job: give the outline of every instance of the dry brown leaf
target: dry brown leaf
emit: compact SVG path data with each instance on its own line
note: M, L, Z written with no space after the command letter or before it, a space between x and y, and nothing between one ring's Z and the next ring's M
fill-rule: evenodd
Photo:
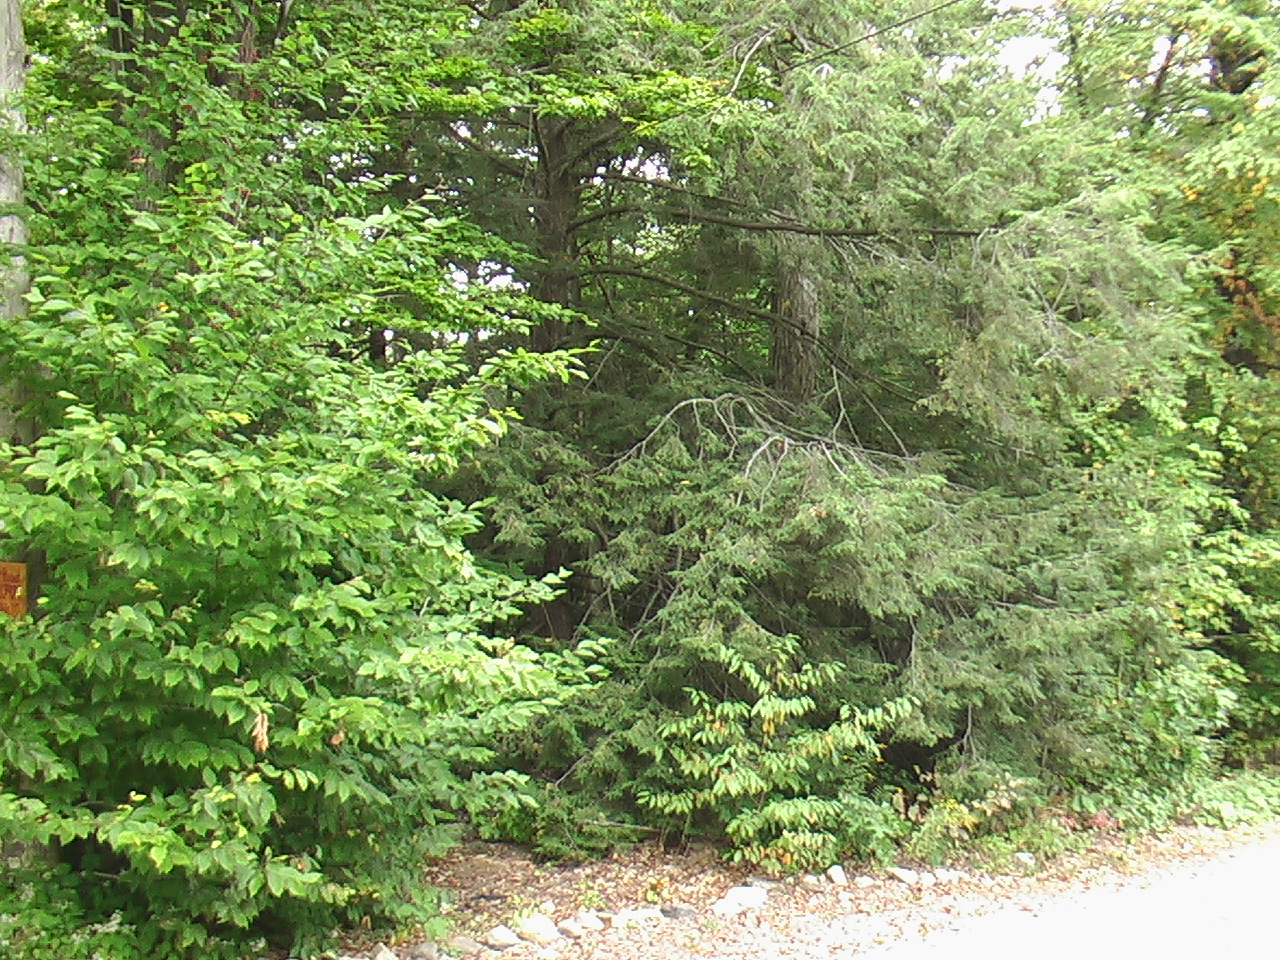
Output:
M268 733L269 724L267 715L263 712L256 715L251 734L254 750L258 753L264 753L269 747L270 743Z

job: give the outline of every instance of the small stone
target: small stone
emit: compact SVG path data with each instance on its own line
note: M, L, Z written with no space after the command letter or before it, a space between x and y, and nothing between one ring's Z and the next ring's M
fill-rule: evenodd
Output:
M937 878L935 874L930 872L921 872L919 875L918 882L921 887L931 887L937 883Z
M752 877L747 879L747 885L761 888L767 890L772 890L781 885L779 881L764 878Z
M842 865L838 864L834 864L826 870L826 876L833 885L843 886L848 884L848 879L845 871Z
M855 878L854 885L860 888L868 888L877 885L879 881L876 878L864 875L862 875Z
M763 905L768 897L768 892L762 888L747 886L731 887L723 897L712 905L711 911L718 916L734 916Z
M495 950L503 950L518 945L522 940L516 932L506 925L498 925L487 932L481 940L485 945Z
M569 918L561 921L555 926L562 936L572 939L578 939L584 935L585 929L573 919Z
M594 931L605 930L606 924L596 912L587 910L582 910L577 913L573 919L577 924L585 930Z
M549 914L554 914L556 910L555 902L549 899L544 901L540 904L539 909L542 913Z
M910 869L895 866L888 868L886 872L891 876L905 884L914 885L919 881L919 874L915 871Z
M436 944L429 942L422 942L409 948L407 956L411 960L443 960L444 955L440 949Z
M518 918L511 923L511 929L522 939L544 946L562 938L555 924L548 916L541 914L536 914L531 916Z
M1036 864L1036 858L1030 852L1020 851L1013 854L1013 858L1025 866L1033 868Z
M826 885L824 877L814 874L803 874L798 879L798 883L803 889L811 891L817 891L823 889Z
M378 943L374 948L371 956L371 960L399 960L396 954L392 951L383 943Z
M484 945L466 936L458 935L452 937L445 942L445 946L454 953L463 957L478 955L484 951Z
M683 920L692 919L697 916L697 911L693 908L689 906L680 904L664 905L660 910L663 916L669 919L676 920Z

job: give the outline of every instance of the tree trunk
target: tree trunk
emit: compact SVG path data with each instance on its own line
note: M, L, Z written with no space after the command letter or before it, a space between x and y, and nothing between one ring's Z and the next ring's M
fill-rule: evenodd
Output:
M780 236L776 242L774 322L770 334L770 359L774 389L789 399L803 403L813 399L816 386L822 312L816 276L821 247L808 238ZM779 205L790 210L801 222L814 223L814 163L809 142L803 138L790 138L779 146L779 154L788 172L780 187ZM799 117L808 116L813 110L810 93L789 74L783 82L783 94L789 113Z
M22 164L19 156L0 153L0 312L0 322L10 328L25 315L29 281L23 249L28 241L27 223L20 212L24 197ZM23 134L25 126L17 101L24 88L26 53L21 16L21 0L0 0L0 123L7 134ZM20 382L0 382L0 439L16 445L26 446L33 442L36 432L35 421L22 411L28 400L27 390ZM0 864L16 867L28 862L52 859L52 846L0 841ZM0 559L27 562L32 569L27 586L29 603L39 558L21 550L16 556L5 552Z
M538 300L571 308L577 306L576 251L572 236L572 222L579 215L583 182L572 157L570 120L544 120L536 115L532 119L532 126L539 146L534 217L538 253L543 262L531 291ZM545 320L534 330L532 347L539 352L563 347L564 326L559 320Z
M26 222L19 212L23 197L23 176L20 158L0 153L0 249L3 253L0 269L2 284L0 292L0 320L10 329L25 313L28 278L22 249L28 238ZM15 101L23 90L26 54L22 28L20 0L0 0L0 120L7 132L22 133L24 129L23 117ZM26 445L34 439L34 424L20 411L27 397L19 383L0 383L0 437L9 442Z
M775 389L790 398L802 402L810 400L815 393L821 318L821 308L815 279L807 269L803 257L789 244L785 244L778 264L775 309L778 319L774 321L771 333L771 362Z

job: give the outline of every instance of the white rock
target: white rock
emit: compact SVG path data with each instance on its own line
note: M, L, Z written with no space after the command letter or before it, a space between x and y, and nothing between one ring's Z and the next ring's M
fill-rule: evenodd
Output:
M572 939L577 939L583 936L585 932L584 928L572 918L560 921L556 926L557 929L562 936Z
M605 923L596 912L588 910L580 910L572 920L585 930L598 931L605 929Z
M1034 867L1036 864L1036 858L1028 852L1022 851L1014 853L1013 858L1022 864L1028 867Z
M541 945L548 944L562 938L554 922L544 914L536 914L531 916L518 918L511 923L511 927L520 938Z
M910 869L895 866L888 868L886 872L891 876L908 885L915 885L919 880L919 874L915 871Z
M556 910L555 902L549 899L544 901L540 904L539 909L542 913L549 914L554 914Z
M937 883L937 878L935 874L931 872L922 872L919 874L918 881L919 885L923 887L929 887Z
M834 864L827 869L826 876L831 883L838 886L843 886L848 884L848 879L845 871L842 865L838 864Z
M718 916L733 916L761 906L767 901L768 891L758 887L746 886L730 888L722 898L712 905L711 911Z
M879 881L873 877L863 875L855 878L854 885L860 888L868 888L877 885Z
M752 877L747 880L748 885L765 889L770 890L780 886L780 881L757 877Z
M498 925L486 933L481 939L485 945L495 950L503 950L518 945L522 939L509 927L505 925Z
M798 879L798 884L804 889L812 891L816 891L825 887L825 879L821 876L814 874L803 874Z
M378 943L375 947L371 955L371 960L399 960L396 954L389 949L384 943Z

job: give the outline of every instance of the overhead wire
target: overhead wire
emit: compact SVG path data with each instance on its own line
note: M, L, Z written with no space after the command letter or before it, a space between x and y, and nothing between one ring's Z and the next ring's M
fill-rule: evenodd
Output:
M858 44L874 38L880 35L907 25L935 13L970 0L948 0L935 6L903 19L876 29L855 39L817 54L803 58L780 69L779 73L785 73L802 66L836 55Z

